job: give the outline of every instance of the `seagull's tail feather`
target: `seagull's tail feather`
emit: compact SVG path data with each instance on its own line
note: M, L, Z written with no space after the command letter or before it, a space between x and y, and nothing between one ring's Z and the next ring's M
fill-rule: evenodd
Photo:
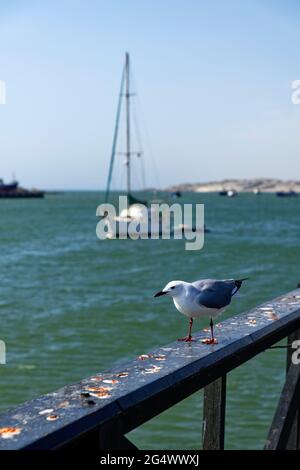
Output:
M232 296L236 294L242 285L243 281L250 279L248 278L241 278L243 279L234 280L235 284L235 289L232 294Z

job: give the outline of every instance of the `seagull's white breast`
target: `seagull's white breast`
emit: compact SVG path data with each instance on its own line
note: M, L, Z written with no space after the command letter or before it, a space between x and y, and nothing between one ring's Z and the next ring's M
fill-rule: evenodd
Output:
M177 310L183 314L189 317L196 318L203 317L207 317L209 316L214 317L220 314L225 309L221 309L209 308L204 306L197 303L195 298L192 299L187 296L177 296L173 298L174 304Z

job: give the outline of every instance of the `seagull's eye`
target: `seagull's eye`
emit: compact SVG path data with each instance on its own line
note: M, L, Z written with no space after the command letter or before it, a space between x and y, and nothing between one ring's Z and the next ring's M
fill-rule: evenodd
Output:
M175 287L176 286L171 286L171 289L174 289Z

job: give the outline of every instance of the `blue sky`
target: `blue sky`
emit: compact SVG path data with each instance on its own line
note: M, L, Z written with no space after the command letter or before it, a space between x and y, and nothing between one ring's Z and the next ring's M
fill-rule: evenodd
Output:
M0 8L0 78L6 82L7 105L0 105L0 176L10 181L13 170L24 186L48 188L87 189L104 188L106 183L118 93L125 50L130 51L138 94L137 109L141 108L140 125L144 144L147 185L164 187L173 183L217 180L225 178L261 177L299 178L300 163L300 107L291 103L291 82L300 78L299 51L300 4L296 1L256 0L247 1L155 0L92 0L1 1ZM123 157L118 156L118 161L121 167ZM123 180L115 179L116 186Z

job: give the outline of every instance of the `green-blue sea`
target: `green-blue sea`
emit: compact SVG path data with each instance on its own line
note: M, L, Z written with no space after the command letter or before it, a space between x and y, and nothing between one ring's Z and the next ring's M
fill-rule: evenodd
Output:
M212 231L206 235L203 250L186 252L184 240L97 240L95 232L97 222L96 209L103 199L103 194L95 192L68 192L34 200L0 200L0 310L1 320L0 337L7 345L7 364L0 366L1 387L0 411L103 370L160 346L168 344L186 333L187 319L178 313L169 299L154 299L153 294L172 279L193 280L205 278L250 277L223 317L231 316L295 288L300 281L299 226L300 198L279 198L272 194L240 194L235 198L220 197L216 194L185 194L181 202L205 203L205 223ZM263 446L283 382L285 370L285 353L282 349L264 352L228 375L228 387L226 417L226 449L259 449ZM131 433L130 438L141 449L198 449L201 444L202 390ZM197 330L208 325L205 319L194 323Z

